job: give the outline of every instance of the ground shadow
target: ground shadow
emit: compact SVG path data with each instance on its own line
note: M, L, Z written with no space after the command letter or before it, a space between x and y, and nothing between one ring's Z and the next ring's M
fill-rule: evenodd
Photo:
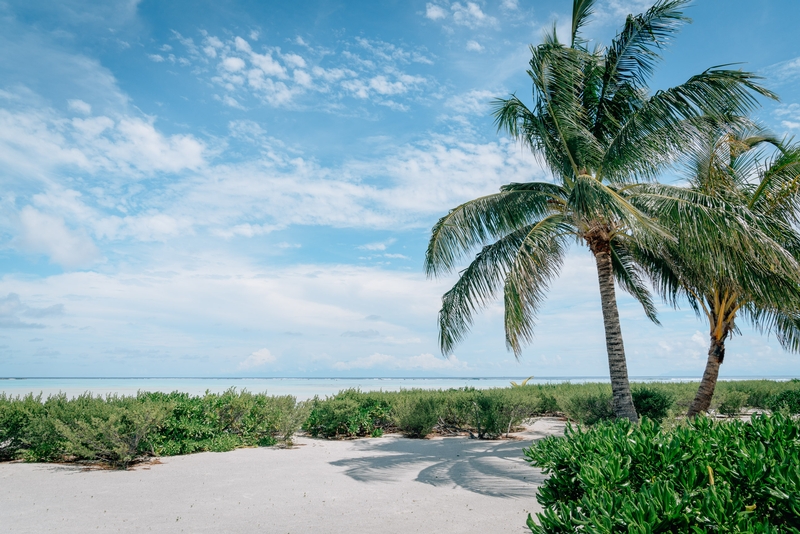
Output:
M389 437L387 438L366 440L354 443L355 451L366 454L365 456L334 461L332 465L346 468L345 474L356 480L366 482L389 482L412 475L416 471L415 481L436 486L459 487L483 495L507 498L534 498L538 486L545 480L540 470L531 467L524 461L522 449L531 441L491 441L477 440L460 437L429 440L419 440Z

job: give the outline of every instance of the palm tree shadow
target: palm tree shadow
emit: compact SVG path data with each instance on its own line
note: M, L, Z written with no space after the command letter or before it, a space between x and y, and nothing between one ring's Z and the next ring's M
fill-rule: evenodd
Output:
M524 460L522 450L529 442L525 441L482 441L463 438L448 438L432 440L415 440L392 437L369 440L356 443L356 451L368 454L361 457L333 461L332 465L346 468L345 474L356 480L364 482L390 482L416 474L415 480L422 483L445 487L459 487L483 495L506 498L533 498L539 486L545 479L540 470L530 467Z

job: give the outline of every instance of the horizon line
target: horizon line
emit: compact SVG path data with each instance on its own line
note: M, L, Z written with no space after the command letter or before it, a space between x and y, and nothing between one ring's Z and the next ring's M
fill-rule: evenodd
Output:
M282 380L291 379L314 380L484 380L519 379L521 375L510 375L508 376L370 376L16 376L0 377L0 380L114 380L148 380L163 379L186 380ZM609 379L609 375L592 375L570 376L563 375L543 376L538 377L533 374L532 379ZM796 378L796 375L731 375L724 378L746 378L757 379L780 378ZM697 375L631 375L629 379L644 378L695 378Z

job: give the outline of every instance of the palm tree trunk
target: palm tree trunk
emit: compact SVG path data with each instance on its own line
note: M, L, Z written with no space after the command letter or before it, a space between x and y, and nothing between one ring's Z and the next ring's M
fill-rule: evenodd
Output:
M610 247L592 247L596 261L600 290L611 383L612 387L614 415L618 418L626 418L634 422L638 422L638 416L633 403L628 376L626 361L616 298L610 251Z
M687 417L693 417L708 410L713 396L718 378L720 366L724 358L725 351L724 338L718 339L712 335L711 340L706 368L696 395L687 413Z

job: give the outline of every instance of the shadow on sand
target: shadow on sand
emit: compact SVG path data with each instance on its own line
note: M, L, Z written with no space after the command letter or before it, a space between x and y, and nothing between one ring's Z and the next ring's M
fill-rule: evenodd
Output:
M459 437L429 440L416 440L393 437L360 441L355 443L355 452L363 453L365 456L334 461L332 465L346 468L345 474L356 480L364 482L390 482L416 474L415 481L436 486L460 487L482 495L507 498L534 498L538 486L546 478L539 469L532 468L524 461L522 450L531 441L481 441Z

